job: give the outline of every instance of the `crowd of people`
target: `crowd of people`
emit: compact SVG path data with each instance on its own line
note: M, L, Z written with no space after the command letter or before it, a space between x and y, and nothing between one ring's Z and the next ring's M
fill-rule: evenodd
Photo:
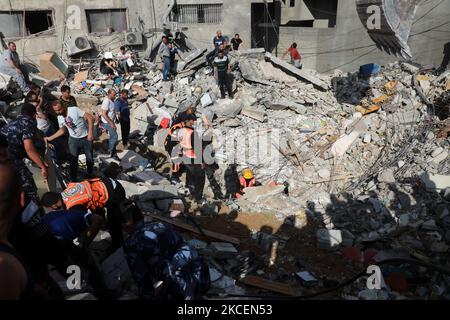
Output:
M170 228L144 223L142 213L134 204L126 199L124 188L116 178L120 170L112 165L102 172L95 171L94 142L103 131L108 135L107 156L120 161L117 151L119 125L123 147L129 148L130 121L129 92L110 89L104 97L98 114L81 110L68 85L61 86L59 96L55 97L46 90L30 82L16 52L16 44L10 43L1 58L0 71L12 76L26 94L18 116L0 129L0 299L51 298L64 299L63 293L50 276L48 265L54 266L62 275L66 275L67 266L80 265L86 273L97 297L110 299L112 292L106 288L101 274L89 253L88 247L101 229L106 228L111 236L111 253L123 246L135 280L149 275L142 273L142 262L150 268L150 262L138 252L147 249L138 243L141 236L150 230L163 237L170 236L181 251L182 242ZM206 118L202 119L204 131L197 131L196 109L198 98L194 101L190 99L173 118L161 122L168 130L165 142L167 152L171 155L172 165L171 181L178 183L182 172L186 172L186 184L193 202L201 205L205 203L203 192L206 178L210 178L209 170L214 164L206 159L205 150L210 149L209 155L213 157L210 137L212 128ZM219 30L213 40L214 48L207 56L222 97L234 98L231 82L231 64L228 55L230 50L237 51L243 42L237 33L230 44ZM68 184L62 192L47 192L40 198L34 176L30 170L30 164L39 168L43 181L49 178L49 159L59 166L67 160L69 172ZM133 56L122 46L116 57L106 54L100 64L100 72L114 80L120 74L129 75ZM168 37L164 35L159 51L163 64L163 81L168 81L176 75L176 56L185 61ZM233 197L240 197L246 187L258 185L253 174L249 169L240 176L238 191ZM197 276L187 275L195 285L208 287L202 279L206 272L203 264L196 260L194 272ZM294 64L298 67L299 54L294 43L288 51ZM143 297L149 295L149 281L138 284ZM86 171L83 175L79 169L79 157L83 153L86 160Z

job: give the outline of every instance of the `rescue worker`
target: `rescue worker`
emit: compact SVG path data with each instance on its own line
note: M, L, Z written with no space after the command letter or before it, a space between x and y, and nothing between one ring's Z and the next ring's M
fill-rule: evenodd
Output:
M116 180L107 177L88 180L83 181L79 183L70 183L62 193L49 192L43 195L41 200L43 205L54 210L76 210L83 211L90 210L91 212L101 214L106 207L107 212L107 226L112 238L113 249L118 249L123 245L122 222L123 224L122 214L120 207L121 203L126 200L126 195L123 186Z
M36 185L32 174L25 164L24 160L27 158L33 161L40 169L43 179L46 180L48 176L47 167L49 166L43 161L34 144L37 138L37 123L35 118L36 114L36 109L34 105L30 104L23 104L21 111L21 115L1 129L1 134L6 138L8 145L9 156L22 181L22 187L26 197L26 201L27 205L31 201L38 203L39 200Z
M196 120L195 115L186 115L183 117L184 127L179 129L177 134L179 143L176 148L182 155L178 163L181 163L186 171L186 186L190 191L193 198L197 203L201 203L203 199L203 191L205 184L205 166L203 162L202 141L193 127Z
M244 193L244 189L247 188L262 185L258 182L257 182L253 172L250 168L247 168L242 171L242 175L239 177L240 191L236 194L236 198L240 198Z

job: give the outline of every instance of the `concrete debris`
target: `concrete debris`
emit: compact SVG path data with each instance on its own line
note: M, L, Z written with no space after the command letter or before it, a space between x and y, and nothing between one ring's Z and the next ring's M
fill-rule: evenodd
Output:
M447 188L450 188L450 175L431 174L427 172L424 172L420 174L420 178L425 185L427 190L432 192L435 191L443 190Z
M66 74L75 66L62 61L53 52L42 55L41 75L34 78L36 82L64 78L81 109L96 114L96 124L100 104L109 89L130 91L130 144L118 147L117 158L100 151L105 141L103 132L99 127L94 156L99 171L114 163L119 167L118 178L130 200L144 213L146 221L158 221L177 229L187 244L201 255L209 266L212 283L210 293L223 294L245 294L264 290L290 296L296 295L300 280L301 291L314 287L328 287L334 277L342 277L341 268L353 275L363 261L366 265L396 257L420 259L438 265L447 264L450 244L450 176L448 115L450 74L435 75L409 62L390 63L369 77L362 77L358 71L347 73L337 70L330 74L318 74L312 70L299 69L260 48L229 52L232 71L229 76L234 94L234 98L220 99L221 93L205 58L207 50L192 48L177 67L178 73L169 81L163 81L157 62L143 59L136 71L113 80L101 75L96 64L84 67L81 62L72 74ZM197 117L195 129L209 147L213 147L212 158L218 163L205 165L207 181L202 199L194 201L183 169L177 178L172 173L167 137L177 115L192 109ZM97 259L106 285L125 301L138 295L122 248L110 255L110 236L104 238L99 234L89 249L105 255ZM357 281L335 295L347 299L382 300L395 298L395 275L406 273L400 265L394 272L387 268L382 271L391 290L368 290ZM18 116L23 96L11 77L1 74L0 79L0 115L6 123ZM431 285L412 286L409 294L423 297L434 290L444 296L450 284L432 275L430 270L410 269L420 279L428 279ZM256 182L252 187L240 186L240 172L246 168L252 168ZM74 300L87 300L97 298L85 292L68 298ZM351 257L355 265L345 264L338 268L340 255ZM49 83L49 93L60 96L55 84ZM80 160L83 170L87 161L84 155Z
M320 88L324 90L328 90L329 86L324 82L323 81L300 69L296 68L290 64L287 63L269 53L266 53L266 59L270 60L271 62L280 67L284 70L286 70L290 72L304 80L311 83Z
M255 108L249 107L245 107L241 110L241 114L245 116L249 117L260 122L264 122L266 121L266 117L267 115L265 111L261 111Z

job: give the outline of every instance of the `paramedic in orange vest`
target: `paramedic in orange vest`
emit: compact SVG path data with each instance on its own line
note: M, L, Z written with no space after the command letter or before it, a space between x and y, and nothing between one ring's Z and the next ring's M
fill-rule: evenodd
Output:
M261 185L260 183L256 181L256 179L252 170L248 168L247 168L242 171L242 175L239 177L240 191L236 194L236 198L240 198L244 193L244 189L247 188Z
M203 200L203 191L205 184L206 175L205 174L205 166L203 162L203 154L202 141L198 134L193 128L196 120L196 115L183 115L184 127L178 130L178 141L180 141L177 149L181 151L181 163L186 171L186 186L190 191L191 195L197 203L201 203Z
M110 235L111 234L113 249L119 249L123 244L123 240L122 228L123 218L120 209L120 204L127 199L124 188L118 181L111 178L106 177L91 180L87 180L77 183L69 183L66 189L61 193L49 192L43 195L41 202L43 206L56 210L76 210L85 211L89 210L93 213L97 213L103 215L103 209L107 209L107 224Z

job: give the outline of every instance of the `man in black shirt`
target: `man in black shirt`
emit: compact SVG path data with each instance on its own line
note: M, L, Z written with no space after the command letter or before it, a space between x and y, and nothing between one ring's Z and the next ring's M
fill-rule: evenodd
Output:
M214 59L217 55L220 49L221 45L226 45L227 40L225 38L220 30L218 30L215 37L213 39L214 50L209 53L206 57L207 60L209 65L212 67L212 63Z
M214 60L214 73L215 77L218 81L218 84L220 88L222 100L225 98L225 88L228 92L229 98L233 100L233 93L231 85L229 79L229 74L231 71L231 65L229 64L229 60L222 49L218 54L218 55Z
M231 40L232 48L234 51L238 51L239 49L240 44L242 44L242 39L241 39L239 34L236 34L234 38Z

